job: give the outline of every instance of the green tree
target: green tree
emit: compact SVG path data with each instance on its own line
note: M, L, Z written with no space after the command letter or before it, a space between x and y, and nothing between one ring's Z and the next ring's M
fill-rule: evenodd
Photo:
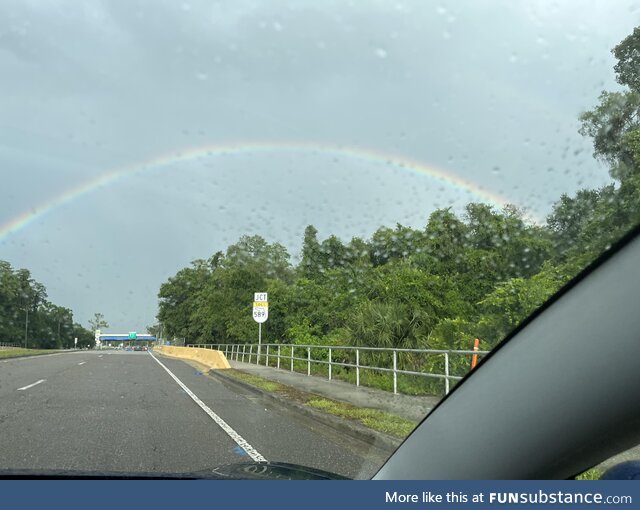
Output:
M631 90L640 91L640 27L636 27L633 32L616 46L612 51L618 62L614 66L618 83L628 86Z
M603 91L599 98L600 102L593 110L585 112L580 116L581 125L580 133L593 139L594 156L611 165L610 175L617 180L622 180L637 169L637 162L634 162L632 145L633 139L625 136L640 129L640 92L631 91L623 92L609 92Z
M302 277L310 279L317 279L321 274L324 268L324 263L320 248L320 244L317 238L317 230L313 225L309 225L305 228L302 249L302 257L298 268Z
M103 328L108 328L109 326L104 317L103 313L94 313L94 317L88 321L91 329L94 332Z
M529 279L518 277L499 284L494 291L485 298L480 304L483 312L478 324L478 330L479 336L487 341L489 346L493 347L527 317L552 296L568 279L567 275L554 266L548 265L542 271Z

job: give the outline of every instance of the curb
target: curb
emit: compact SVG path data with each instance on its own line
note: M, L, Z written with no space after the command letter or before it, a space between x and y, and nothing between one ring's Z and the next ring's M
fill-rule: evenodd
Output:
M226 375L221 370L210 370L208 374L253 392L267 397L315 420L340 431L352 437L391 453L396 450L403 440L384 433L373 430L357 422L328 414L293 401L282 396L265 391L248 383ZM316 395L312 393L304 392L312 395ZM323 397L318 395L319 398L327 398Z

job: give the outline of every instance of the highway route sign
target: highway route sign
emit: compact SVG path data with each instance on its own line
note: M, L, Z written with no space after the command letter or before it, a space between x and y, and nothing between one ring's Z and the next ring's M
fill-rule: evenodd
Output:
M254 292L253 315L253 319L260 324L265 322L268 318L268 297L267 293L263 292Z

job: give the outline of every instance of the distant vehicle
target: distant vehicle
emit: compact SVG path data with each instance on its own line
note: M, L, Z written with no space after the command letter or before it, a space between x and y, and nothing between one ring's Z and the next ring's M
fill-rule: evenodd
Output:
M131 351L134 349L130 346L128 346L123 350L127 351Z
M148 351L148 347L146 346L142 346L142 349L140 350L144 351Z
M135 345L137 346L134 346L133 350L136 351L143 351L143 347L139 345Z

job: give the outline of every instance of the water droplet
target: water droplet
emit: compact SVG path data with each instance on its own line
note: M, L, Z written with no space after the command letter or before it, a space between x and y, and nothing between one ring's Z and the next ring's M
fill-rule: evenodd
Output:
M379 58L383 59L387 57L387 53L384 49L380 48L377 48L375 51L376 54Z

